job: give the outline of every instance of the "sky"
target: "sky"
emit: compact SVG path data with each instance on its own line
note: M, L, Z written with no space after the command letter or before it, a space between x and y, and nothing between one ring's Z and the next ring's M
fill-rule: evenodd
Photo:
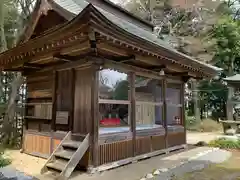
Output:
M127 78L127 74L112 70L108 69L105 69L100 72L103 79L107 81L104 81L104 83L110 87L113 87L116 83L117 81L122 80L126 80Z

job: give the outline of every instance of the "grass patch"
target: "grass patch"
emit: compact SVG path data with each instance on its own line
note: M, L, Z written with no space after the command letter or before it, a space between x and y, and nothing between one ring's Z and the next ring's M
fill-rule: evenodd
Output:
M4 156L5 148L2 148L1 146L0 151L0 168L7 166L7 165L11 164L11 160L8 158Z
M193 117L187 117L186 120L186 126L187 130L191 131L202 132L214 132L223 131L222 124L221 124L216 121L210 119L206 119L199 122L196 122L195 118Z
M220 138L209 142L209 146L214 147L218 147L224 149L239 149L240 151L240 140L232 140L224 138Z

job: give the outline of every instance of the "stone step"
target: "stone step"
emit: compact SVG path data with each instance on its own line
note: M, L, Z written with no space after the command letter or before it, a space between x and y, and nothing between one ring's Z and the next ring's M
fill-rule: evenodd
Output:
M58 160L60 159L56 160L53 162L49 163L46 165L47 167L48 168L59 171L63 171L68 162L69 161L63 160Z
M81 142L79 141L68 140L68 141L63 142L62 146L65 147L74 149L78 149L78 148L81 144Z
M69 160L70 160L73 155L76 151L67 149L63 150L60 151L55 153L54 156Z

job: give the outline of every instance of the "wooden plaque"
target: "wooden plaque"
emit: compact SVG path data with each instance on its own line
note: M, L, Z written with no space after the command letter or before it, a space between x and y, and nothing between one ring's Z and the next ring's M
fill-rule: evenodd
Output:
M57 111L56 114L56 124L64 124L64 125L68 124L68 120L69 112L67 111Z

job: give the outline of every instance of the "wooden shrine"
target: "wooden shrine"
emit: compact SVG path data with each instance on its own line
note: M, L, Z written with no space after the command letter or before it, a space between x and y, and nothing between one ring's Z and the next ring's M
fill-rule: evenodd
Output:
M75 168L100 171L141 159L178 149L184 148L186 143L186 134L184 108L184 83L190 78L210 78L216 75L220 69L195 60L176 51L163 41L153 34L153 26L147 22L137 18L128 12L106 0L74 0L41 0L37 3L18 45L0 55L0 65L3 71L19 71L26 77L27 95L23 149L24 153L49 159L47 164L43 168L42 173L53 170L59 172L61 177L68 177Z

